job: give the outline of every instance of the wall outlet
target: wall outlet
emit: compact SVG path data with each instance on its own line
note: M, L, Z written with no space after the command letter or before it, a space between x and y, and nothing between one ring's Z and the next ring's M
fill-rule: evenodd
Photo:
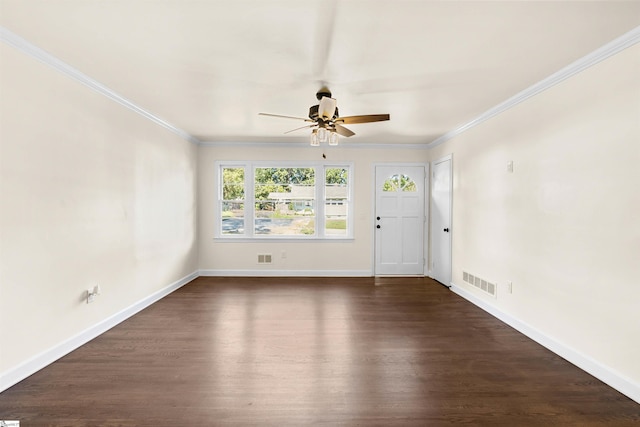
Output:
M514 171L513 161L508 161L507 164L507 172L511 173L515 172Z
M92 303L95 299L95 297L101 294L101 289L100 285L95 285L92 289L88 289L86 292L86 300L87 304Z

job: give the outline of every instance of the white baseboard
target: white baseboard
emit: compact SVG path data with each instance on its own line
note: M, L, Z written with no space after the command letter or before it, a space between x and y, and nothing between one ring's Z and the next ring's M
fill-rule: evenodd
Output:
M502 311L494 305L452 282L451 290L487 312L558 355L640 404L640 385L611 368L572 348L560 342L522 321Z
M177 281L107 318L97 324L30 359L0 375L0 392L5 390L26 378L88 342L166 296L198 277L198 272L193 272Z
M229 270L207 269L199 270L199 276L216 277L277 277L373 277L373 273L368 270Z

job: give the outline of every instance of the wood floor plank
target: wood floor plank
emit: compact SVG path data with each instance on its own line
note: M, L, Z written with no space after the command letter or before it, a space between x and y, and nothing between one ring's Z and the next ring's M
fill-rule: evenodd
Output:
M15 386L0 394L0 419L21 420L21 425L114 426L247 426L254 425L433 426L459 424L500 426L613 426L640 425L640 406L428 278L205 278L201 277Z

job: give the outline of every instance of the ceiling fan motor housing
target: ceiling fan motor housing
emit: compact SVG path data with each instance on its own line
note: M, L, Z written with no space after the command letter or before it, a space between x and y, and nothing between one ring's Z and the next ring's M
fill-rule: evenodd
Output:
M319 112L319 104L315 105L314 105L309 108L309 118L315 121L318 121L319 117L318 110ZM336 120L339 116L338 107L336 107L335 110L334 114L331 120Z
M325 86L324 86L316 93L316 97L319 102L323 97L331 98L332 96L332 94L330 90Z

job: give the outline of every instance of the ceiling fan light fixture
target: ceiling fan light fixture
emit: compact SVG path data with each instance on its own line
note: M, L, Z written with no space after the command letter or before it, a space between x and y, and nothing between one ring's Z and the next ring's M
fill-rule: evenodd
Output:
M336 117L337 103L336 99L327 97L323 97L320 102L318 109L318 116L326 121L332 120Z
M328 134L327 128L321 127L317 130L318 141L322 143L327 142Z
M310 137L310 145L313 146L319 146L320 144L318 137L318 135L317 130L313 130L313 131Z
M339 138L339 134L337 132L333 131L332 130L329 134L329 145L334 146L338 145Z

